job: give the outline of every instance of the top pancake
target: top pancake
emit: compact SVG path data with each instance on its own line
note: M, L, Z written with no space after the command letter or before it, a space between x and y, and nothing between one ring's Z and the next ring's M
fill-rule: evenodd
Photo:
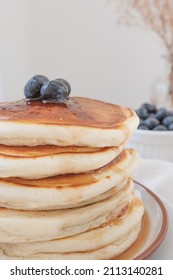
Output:
M43 103L40 101L35 101L27 102L23 99L16 102L2 103L0 105L0 121L7 121L33 123L47 124L70 125L78 125L95 127L106 128L110 128L117 127L123 124L126 120L134 115L134 113L131 109L108 103L97 100L86 98L76 97L72 97L68 102L64 104L60 103Z
M134 111L128 108L92 99L77 97L71 97L67 103L63 104L53 103L54 104L47 103L45 104L40 101L34 101L27 103L24 99L16 102L0 103L0 129L1 131L0 144L18 146L26 145L30 146L41 145L51 145L68 146L68 145L97 147L114 146L122 144L128 139L130 135L138 126L138 118Z

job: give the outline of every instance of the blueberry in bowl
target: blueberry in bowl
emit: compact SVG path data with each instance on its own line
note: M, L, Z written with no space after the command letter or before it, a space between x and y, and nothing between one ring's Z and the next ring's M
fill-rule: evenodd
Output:
M156 117L152 116L153 117L150 116L148 117L144 120L144 124L149 128L147 129L153 129L161 123L159 121Z
M137 114L140 120L140 125L139 123L138 129L148 130L145 128L147 127L149 131L150 130L159 131L167 131L171 130L172 126L170 126L173 122L173 111L171 112L166 110L166 108L158 108L157 110L156 106L148 103L145 103L141 105L141 107L136 110L136 114ZM141 122L142 120L142 124L141 126Z
M128 146L136 149L143 158L158 159L164 160L173 161L173 111L169 111L165 108L157 108L153 105L148 103L144 103L136 110L136 114L137 114L140 120L138 128L135 133L131 137Z

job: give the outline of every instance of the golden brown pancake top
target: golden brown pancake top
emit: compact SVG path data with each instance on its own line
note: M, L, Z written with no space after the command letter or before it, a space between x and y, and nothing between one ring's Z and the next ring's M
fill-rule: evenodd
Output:
M0 103L0 121L8 121L24 123L43 124L73 125L84 126L96 127L103 128L119 127L130 117L134 114L131 109L112 104L97 100L87 98L77 97L71 97L69 101L65 104L53 103L47 103L45 104L40 101L32 101L28 102L24 99L14 102Z

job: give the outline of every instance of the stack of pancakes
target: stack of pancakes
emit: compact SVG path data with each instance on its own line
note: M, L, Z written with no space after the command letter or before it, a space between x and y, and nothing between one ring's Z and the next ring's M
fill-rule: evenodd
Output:
M24 99L17 102L0 104L0 251L0 259L109 259L119 255L132 245L137 238L141 229L144 210L141 200L137 197L133 189L132 177L139 160L137 153L131 149L125 149L125 145L131 134L138 126L138 117L131 109L87 98L72 97L66 104L44 104L40 101L27 103Z

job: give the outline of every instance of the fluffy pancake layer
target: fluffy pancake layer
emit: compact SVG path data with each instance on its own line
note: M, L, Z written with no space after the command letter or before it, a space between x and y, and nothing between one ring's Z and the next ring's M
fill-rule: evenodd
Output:
M110 197L100 202L95 203L87 206L77 208L69 209L46 211L30 211L12 210L4 208L0 208L0 242L4 243L29 242L48 240L70 236L83 232L87 230L101 225L113 218L119 216L123 209L129 207L129 203L131 202L133 194L133 185L132 181L128 184L122 189L117 193Z
M25 145L32 146L38 145L79 146L102 147L111 146L118 146L123 144L128 139L130 135L138 126L139 120L135 112L131 109L92 99L76 97L72 97L67 104L44 104L38 101L28 104L25 100L21 100L15 103L0 103L0 132L1 130L0 144L12 146L21 146Z
M99 169L85 173L79 174L69 174L35 180L15 178L0 178L0 206L13 209L30 210L40 210L57 209L77 207L99 201L119 191L122 187L124 182L126 182L133 174L139 161L139 157L135 150L131 149L125 149L114 161Z
M37 157L36 156L32 157L14 156L4 155L0 154L0 174L1 178L12 177L35 179L45 178L61 174L76 173L80 173L89 171L97 169L109 163L119 155L123 148L124 147L110 147L102 149L96 152L83 152L79 153L71 152L57 153L57 154L41 156Z
M115 257L120 254L125 250L130 247L137 238L141 229L142 219L144 212L141 200L134 195L132 202L128 211L123 212L119 217L115 217L107 222L103 225L79 234L64 238L43 242L26 243L8 244L1 244L1 249L5 257L8 258L15 257L23 259L27 258L32 259L109 259Z

